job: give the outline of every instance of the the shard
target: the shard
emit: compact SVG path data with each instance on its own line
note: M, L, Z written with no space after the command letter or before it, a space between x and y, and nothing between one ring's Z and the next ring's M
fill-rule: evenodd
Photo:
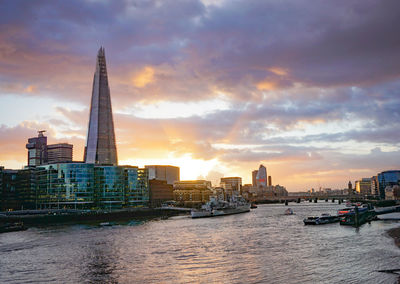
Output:
M110 165L117 165L117 153L116 149L115 136L109 87L108 80L104 47L101 47L98 52L96 64L96 70L94 76L91 102L89 123L87 139L84 156L84 162L88 163Z

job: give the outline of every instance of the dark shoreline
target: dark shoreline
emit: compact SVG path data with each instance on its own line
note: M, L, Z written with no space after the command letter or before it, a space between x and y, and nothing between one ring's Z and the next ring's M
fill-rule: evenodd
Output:
M75 224L91 222L112 222L119 221L126 222L130 220L142 220L159 218L164 219L174 216L187 214L187 212L176 210L172 210L148 208L139 208L135 209L131 209L114 211L109 212L105 211L96 211L72 214L47 214L25 215L17 215L2 217L0 217L0 223L7 223L22 222L26 227L30 227L48 225L52 225Z
M390 237L394 239L395 244L399 249L400 247L400 227L396 227L396 228L389 229L387 232L387 233Z
M395 245L399 248L400 248L400 227L396 227L396 228L389 229L386 233L387 233L389 237L391 237L394 241ZM393 273L399 276L398 277L397 283L399 283L400 284L400 275L398 273L390 272L388 273Z

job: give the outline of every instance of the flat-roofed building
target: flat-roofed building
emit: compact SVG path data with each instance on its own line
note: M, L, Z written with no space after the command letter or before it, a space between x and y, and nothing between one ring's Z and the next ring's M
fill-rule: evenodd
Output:
M236 195L234 196L241 194L242 180L242 178L240 177L222 177L220 181L220 186L224 189L227 200L228 199L233 196Z
M174 199L178 204L183 205L187 207L198 207L202 204L207 202L212 194L211 181L201 180L190 180L188 181L182 181L174 182L174 192L173 190Z
M36 190L35 177L35 169L31 168L24 169L20 170L4 169L3 167L0 167L0 211L11 210L34 209L35 207Z
M170 201L174 199L173 190L173 185L167 184L167 181L163 180L159 180L153 179L149 181L150 201L150 205L153 207L161 206L165 201Z
M252 170L252 184L253 186L257 186L257 178L258 170L254 170L253 172Z
M74 162L72 163L61 163L44 165L36 168L37 174L37 203L39 208L65 208L88 209L103 209L107 210L118 209L125 207L148 206L148 178L147 169L142 169L132 166L116 166L100 165L85 163Z
M72 162L73 158L73 146L72 144L64 143L57 143L59 144L55 144L47 145L47 154L48 162L49 164L53 163Z
M360 180L356 181L356 192L361 195L364 196L371 195L371 178L363 178Z
M149 173L149 180L154 180L152 179L159 180L163 180L167 181L167 184L173 185L175 181L180 181L180 168L175 166L167 165L146 165L145 168L148 169Z

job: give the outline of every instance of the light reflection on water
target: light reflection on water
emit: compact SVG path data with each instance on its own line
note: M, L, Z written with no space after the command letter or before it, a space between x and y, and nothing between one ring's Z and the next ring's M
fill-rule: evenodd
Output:
M400 250L395 247L392 239L384 235L387 229L398 226L398 223L375 222L363 226L359 229L332 224L320 226L304 226L302 221L306 216L328 213L334 214L340 205L322 202L317 204L312 203L288 204L297 215L286 216L282 213L287 208L283 205L262 205L249 213L215 218L195 219L179 216L165 220L151 221L133 226L100 227L79 225L42 228L33 228L23 232L15 232L0 235L0 282L15 283L29 282L34 283L50 282L59 283L198 283L396 283L397 279L394 275L376 272L381 269L400 268Z

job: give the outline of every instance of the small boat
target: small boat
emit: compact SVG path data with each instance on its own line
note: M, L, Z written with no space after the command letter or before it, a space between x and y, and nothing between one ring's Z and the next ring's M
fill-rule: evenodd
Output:
M14 223L7 223L0 226L0 233L12 232L16 231L20 231L27 230L27 227L24 226L23 222L16 222Z
M103 222L98 225L103 227L106 226L112 226L117 224L114 222Z
M294 213L292 209L291 208L287 208L284 213L286 215L293 215Z
M314 217L309 217L303 220L304 224L307 225L317 225L333 223L340 221L339 216L333 216L329 214L325 214L324 212L320 217L312 216Z

